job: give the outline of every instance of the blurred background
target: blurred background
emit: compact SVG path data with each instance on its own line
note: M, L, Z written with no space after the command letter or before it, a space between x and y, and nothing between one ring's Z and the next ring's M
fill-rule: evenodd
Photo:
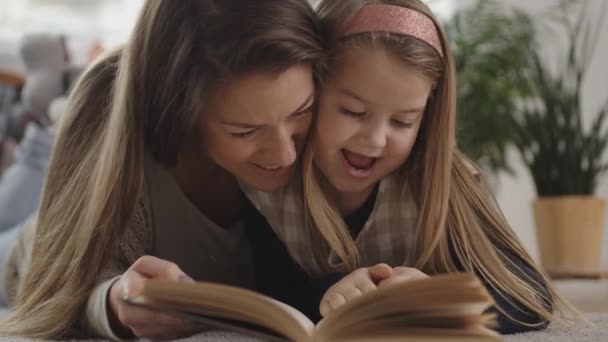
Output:
M69 48L73 55L74 63L81 64L86 62L89 50L93 44L100 44L104 46L112 46L125 41L131 30L144 0L2 0L0 4L0 65L13 67L21 70L22 66L17 55L19 43L25 34L42 32L67 35Z
M608 197L608 126L608 67L608 25L601 25L608 14L607 0L568 1L558 0L502 0L498 2L479 0L427 0L426 2L440 18L452 44L459 75L459 143L462 149L483 168L507 219L535 259L541 261L556 278L605 278L608 261L608 217L605 201ZM0 5L0 113L2 149L0 195L0 216L7 212L12 215L24 206L23 213L3 224L0 217L0 230L15 223L35 207L41 183L28 181L28 171L14 167L20 153L25 154L28 137L49 149L29 125L48 127L61 115L62 101L80 72L102 51L127 40L144 0L1 0ZM40 60L59 48L61 62L51 67ZM49 78L60 79L59 91L49 92ZM24 203L16 203L16 193L28 192ZM35 189L23 190L22 182Z

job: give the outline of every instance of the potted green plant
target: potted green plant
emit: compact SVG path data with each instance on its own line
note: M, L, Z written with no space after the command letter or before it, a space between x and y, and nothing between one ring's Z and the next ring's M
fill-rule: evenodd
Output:
M486 0L478 0L473 6L460 10L444 24L452 49L458 74L458 140L460 149L492 175L501 171L513 172L507 160L507 150L512 145L514 132L512 122L512 117L517 99L525 95L519 81L519 71L527 66L529 59L528 50L534 39L534 29L530 18L518 10L509 10L494 1Z
M541 45L531 45L529 66L520 70L519 75L523 95L517 102L512 124L514 131L514 143L533 178L538 197L533 204L541 261L548 272L554 276L596 276L602 272L600 267L605 201L594 196L600 178L608 169L608 162L602 158L608 147L608 128L606 124L608 113L608 99L592 118L590 127L586 128L583 122L582 103L582 84L588 74L590 62L599 36L599 25L603 20L594 23L589 17L586 3L562 1L550 19L566 32L568 45L562 66L556 71L550 68L550 60L541 56ZM605 15L608 9L604 1L600 14ZM580 12L573 20L574 11ZM553 46L564 46L558 42ZM548 45L545 39L543 49Z

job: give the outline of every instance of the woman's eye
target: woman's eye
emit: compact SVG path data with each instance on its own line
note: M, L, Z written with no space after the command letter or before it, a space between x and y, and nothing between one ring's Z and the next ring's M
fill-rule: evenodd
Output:
M313 110L312 107L305 110L298 112L293 115L294 118L299 118L305 116L309 114L312 114Z
M357 118L364 116L366 113L367 112L357 112L349 110L343 107L341 107L340 110L340 112L348 116L354 117Z
M236 138L245 138L250 136L254 134L258 130L251 130L251 131L235 133L230 133L230 135Z

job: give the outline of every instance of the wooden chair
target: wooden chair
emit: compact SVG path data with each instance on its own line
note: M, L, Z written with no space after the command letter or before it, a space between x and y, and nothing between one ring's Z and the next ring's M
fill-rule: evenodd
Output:
M23 86L24 82L24 77L21 75L15 72L2 70L0 68L0 83L4 85L7 85L12 86L15 88L19 88Z
M18 91L23 85L25 80L23 76L17 73L10 71L0 70L0 113L5 113L14 103L16 95Z

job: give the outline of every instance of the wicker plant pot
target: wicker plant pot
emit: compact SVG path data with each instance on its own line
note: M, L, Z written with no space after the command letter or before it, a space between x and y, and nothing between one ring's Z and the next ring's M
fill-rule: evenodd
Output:
M553 278L582 277L602 277L605 273L601 264L605 204L605 200L596 197L578 196L541 197L533 202L534 216L542 266Z

